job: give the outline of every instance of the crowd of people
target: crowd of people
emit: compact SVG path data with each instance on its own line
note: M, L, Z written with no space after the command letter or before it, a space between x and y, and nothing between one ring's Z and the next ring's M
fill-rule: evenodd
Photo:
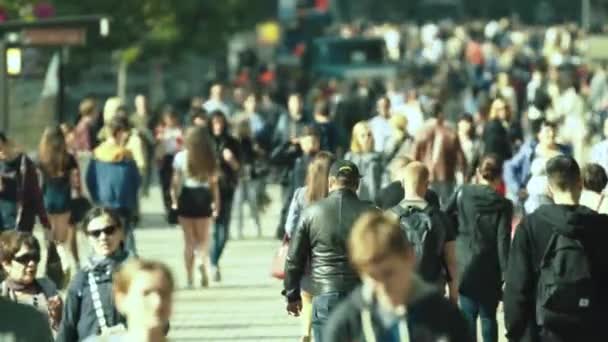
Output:
M256 236L263 236L260 214L268 207L267 184L279 184L282 193L276 236L290 245L284 268L284 293L289 314L301 316L303 341L476 341L478 318L484 342L498 341L498 306L502 300L508 341L605 341L600 320L607 314L608 265L601 252L608 201L604 201L608 166L608 90L605 66L580 63L582 33L572 27L552 27L542 32L522 30L505 20L481 26L441 26L430 24L411 30L392 57L403 55L416 62L405 76L385 82L325 80L301 90L299 84L240 83L231 85L215 82L206 97L194 97L186 114L168 105L155 114L144 95L134 97L134 111L118 96L107 99L102 110L93 96L80 102L78 120L45 129L36 155L28 154L6 133L0 133L0 256L3 272L0 287L0 332L24 341L163 341L168 332L174 281L166 265L139 258L134 232L141 220L140 202L158 178L167 225L180 225L184 239L184 264L188 288L222 281L221 258L229 238L242 238L250 227ZM86 236L92 252L84 259L78 250L77 226ZM45 249L32 234L37 218L43 228ZM594 144L594 134L603 123L606 139ZM366 34L350 27L342 35ZM247 226L244 207L248 207L252 224ZM30 322L26 330L17 321Z

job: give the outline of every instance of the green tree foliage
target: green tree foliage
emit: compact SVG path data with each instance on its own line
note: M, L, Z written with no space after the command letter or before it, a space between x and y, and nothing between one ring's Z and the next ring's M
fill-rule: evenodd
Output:
M183 52L208 53L222 52L225 48L227 39L235 32L254 28L255 24L274 15L274 1L268 0L157 0L54 0L59 15L105 14L112 17L110 37L99 42L98 48L125 51L129 51L124 58L165 55L170 57Z

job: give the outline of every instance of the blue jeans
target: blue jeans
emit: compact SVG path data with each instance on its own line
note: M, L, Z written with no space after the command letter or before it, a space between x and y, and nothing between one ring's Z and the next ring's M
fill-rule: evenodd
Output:
M498 304L498 300L482 302L472 299L461 294L460 297L460 307L466 320L469 325L471 331L474 335L474 342L477 342L477 318L480 317L481 321L482 338L484 342L498 342L498 326L496 316Z
M212 266L217 267L229 236L229 231L231 215L231 211L234 194L234 191L231 192L221 191L220 196L221 205L220 206L220 212L213 225L213 242L211 250L211 255L210 257Z
M134 230L133 219L131 214L131 210L122 209L118 209L118 210L124 229L125 236L124 247L132 256L137 256L136 244L134 234Z
M344 292L332 292L314 296L312 307L312 326L315 342L323 342L323 330L333 310L337 307L340 302L348 296L348 293Z

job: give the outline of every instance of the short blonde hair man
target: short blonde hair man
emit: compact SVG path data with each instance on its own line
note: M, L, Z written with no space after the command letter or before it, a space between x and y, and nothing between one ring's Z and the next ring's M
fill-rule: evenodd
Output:
M410 195L414 194L418 195L423 198L428 188L429 183L430 173L427 167L422 163L418 161L415 161L408 164L403 170L401 180L406 194Z

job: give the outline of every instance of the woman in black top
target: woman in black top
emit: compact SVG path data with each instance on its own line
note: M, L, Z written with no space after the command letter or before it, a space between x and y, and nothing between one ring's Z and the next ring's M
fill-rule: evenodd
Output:
M497 98L492 103L490 110L488 122L484 126L482 137L482 142L483 154L494 154L503 162L511 158L512 152L511 136L509 132L510 126L510 118L511 114L508 105L504 100Z
M239 143L232 137L228 134L228 125L225 115L220 111L214 111L211 116L211 123L210 127L211 137L215 145L215 155L218 159L219 173L220 205L220 209L218 215L215 220L213 234L213 246L211 252L212 276L214 281L220 281L219 261L229 235L229 228L233 198L238 181L238 173L240 168Z
M73 270L72 276L77 266L78 258L74 228L70 222L70 207L71 199L80 196L80 173L76 159L67 150L65 138L59 126L46 128L42 136L39 147L39 167L42 175L44 204L51 226L51 238L56 244L63 269L67 274L69 270Z
M513 210L511 202L497 193L496 188L500 183L502 167L499 156L489 155L482 158L476 174L477 184L468 184L463 186L457 191L448 204L446 211L458 218L458 236L456 240L456 255L458 263L458 272L460 303L461 308L474 333L476 329L478 316L481 317L482 334L484 342L498 342L498 332L496 314L498 303L501 297L502 290L503 275L506 269L510 242L510 229Z

